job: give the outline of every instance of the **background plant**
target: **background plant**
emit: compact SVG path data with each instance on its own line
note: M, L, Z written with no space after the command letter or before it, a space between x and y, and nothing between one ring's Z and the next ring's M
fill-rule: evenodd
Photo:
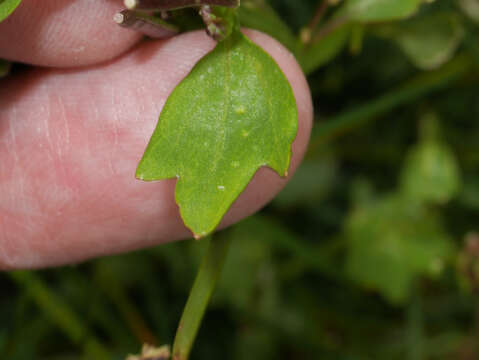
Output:
M307 158L291 183L269 207L224 235L231 241L230 254L211 309L201 331L192 358L273 359L474 359L478 357L479 304L477 300L479 240L477 224L479 206L478 97L478 25L477 2L446 0L424 3L420 1L300 1L292 0L243 1L240 10L242 24L270 33L295 53L308 76L316 106L318 119ZM137 352L141 343L171 343L182 308L205 245L190 241L126 255L93 261L74 268L3 274L0 314L0 354L9 359L35 359L123 358L125 353Z

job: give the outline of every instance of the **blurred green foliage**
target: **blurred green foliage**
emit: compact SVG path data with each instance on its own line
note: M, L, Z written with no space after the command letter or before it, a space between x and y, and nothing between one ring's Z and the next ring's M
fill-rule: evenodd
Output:
M332 1L326 8L318 0L244 0L241 14L244 24L272 34L294 52L309 76L317 117L309 153L291 183L265 210L235 226L230 233L231 249L220 284L197 340L192 359L209 359L438 360L479 360L479 156L479 2L475 0L354 0ZM170 343L204 249L203 242L187 241L125 255L95 260L78 266L34 272L17 272L0 274L0 357L7 360L39 359L123 359L126 353L137 352L144 341L159 344Z

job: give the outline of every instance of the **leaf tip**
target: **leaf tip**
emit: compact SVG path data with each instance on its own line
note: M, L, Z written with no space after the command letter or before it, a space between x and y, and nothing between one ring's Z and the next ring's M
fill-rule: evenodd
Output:
M194 239L196 240L200 240L206 237L211 234L214 230L214 228L209 230L204 230L196 229L201 231L197 231L193 230L193 228L186 225L190 230L193 234Z
M194 237L195 240L200 240L206 236L207 234L208 233L204 232L200 234L196 234L195 232Z

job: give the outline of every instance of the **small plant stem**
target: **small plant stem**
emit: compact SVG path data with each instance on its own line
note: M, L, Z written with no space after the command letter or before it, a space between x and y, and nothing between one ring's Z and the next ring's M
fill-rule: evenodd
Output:
M172 355L172 360L187 360L189 356L198 331L205 312L224 264L229 246L229 240L223 236L215 235L214 237L210 237L207 252L204 256L198 273L183 312L174 341Z
M332 33L336 30L345 25L350 21L347 17L339 17L329 21L318 31L316 35L312 38L311 43L316 43L320 41L328 35Z
M327 0L323 0L321 4L318 7L313 18L308 26L308 27L311 31L315 31L314 30L320 22L327 10L329 6L329 1Z
M235 7L239 6L239 0L125 0L124 3L127 8L133 10L157 11L178 9L182 8L200 6L205 5L220 6L231 7Z
M225 37L225 27L222 23L222 19L217 17L213 12L211 6L207 5L203 5L200 10L200 14L206 27L206 31L208 35L217 41L222 41Z
M118 13L114 16L114 20L118 25L143 33L143 34L152 38L165 38L170 37L178 33L178 29L174 26L169 24L158 18L148 15L129 10L123 10L122 12Z
M307 44L311 42L312 35L314 31L318 25L325 14L329 6L329 0L322 0L322 1L319 5L312 19L308 25L302 29L300 34L300 38L303 44Z

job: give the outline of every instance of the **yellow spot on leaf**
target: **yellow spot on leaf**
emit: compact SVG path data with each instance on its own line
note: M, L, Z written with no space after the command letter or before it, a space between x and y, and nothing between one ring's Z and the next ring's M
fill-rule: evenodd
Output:
M239 115L243 115L246 111L246 108L242 105L239 106L235 108L235 113Z

